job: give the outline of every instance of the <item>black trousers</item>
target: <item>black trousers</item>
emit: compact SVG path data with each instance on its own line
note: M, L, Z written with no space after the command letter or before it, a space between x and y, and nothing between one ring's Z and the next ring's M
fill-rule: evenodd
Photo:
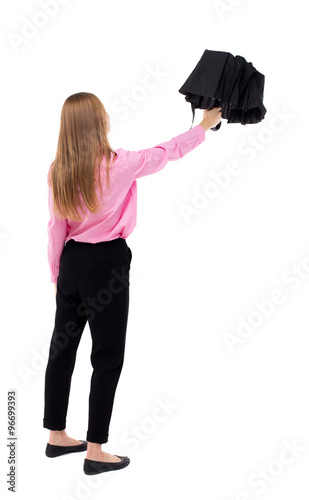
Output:
M57 286L55 323L50 345L49 354L45 375L44 408L43 427L53 430L65 430L71 380L75 364L77 349L85 326L88 321L92 339L92 347L90 358L93 369L90 385L87 441L105 444L108 440L109 428L115 393L124 360L126 332L129 308L129 275L132 253L124 238L119 238L109 241L94 243L78 242L72 239L67 242L62 251Z

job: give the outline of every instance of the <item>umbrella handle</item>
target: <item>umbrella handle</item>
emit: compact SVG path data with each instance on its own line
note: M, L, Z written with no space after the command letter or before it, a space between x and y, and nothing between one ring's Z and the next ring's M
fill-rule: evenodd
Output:
M216 127L209 128L211 129L209 130L215 131L219 130L221 126L221 121L216 125Z

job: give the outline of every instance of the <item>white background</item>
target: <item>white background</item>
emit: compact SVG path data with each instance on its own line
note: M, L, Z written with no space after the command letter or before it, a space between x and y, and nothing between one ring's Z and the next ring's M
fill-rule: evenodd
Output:
M0 253L1 257L1 390L1 495L7 494L7 390L17 391L17 497L59 500L108 498L238 500L273 500L308 499L309 434L308 363L309 340L308 131L306 112L308 81L306 46L308 41L304 2L249 0L143 2L139 0L103 2L97 0L56 2L58 11L46 16L45 25L15 50L8 33L21 36L27 22L45 22L37 15L44 10L38 1L7 1L2 21L2 132ZM206 49L226 51L242 56L265 76L264 103L267 110L264 121L254 125L228 124L224 119L218 132L207 131L205 142L179 161L168 163L162 171L138 180L137 226L127 241L133 253L130 278L130 304L125 362L115 397L109 442L101 447L107 452L129 456L132 463L124 470L87 477L82 470L85 453L50 459L44 455L49 431L42 428L44 375L56 304L47 261L47 172L56 153L62 103L71 94L82 91L96 93L110 115L112 130L108 137L112 147L136 150L152 147L191 128L191 107L178 91ZM71 388L66 433L76 439L86 439L90 377L90 332L87 324L80 343ZM238 174L186 222L179 207L183 204L194 206L194 194L208 190L214 174L227 170L230 161L238 164ZM265 309L275 289L279 290L283 301ZM147 90L142 82L150 71L162 75L149 80L155 88ZM241 321L252 322L247 337L238 335ZM242 341L230 349L223 333L227 332ZM202 111L197 109L194 126L202 120ZM264 304L264 313L257 313L257 303ZM294 455L283 449L294 444ZM130 106L124 102L124 96L130 96ZM140 437L132 437L137 427Z

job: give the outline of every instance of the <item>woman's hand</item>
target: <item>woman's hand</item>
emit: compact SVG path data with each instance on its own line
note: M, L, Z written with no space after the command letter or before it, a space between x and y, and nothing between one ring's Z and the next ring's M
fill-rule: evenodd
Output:
M206 131L211 128L216 126L221 120L221 107L217 107L210 110L209 109L205 109L203 113L203 120L200 124L204 129Z
M57 283L55 283L55 296L57 293Z

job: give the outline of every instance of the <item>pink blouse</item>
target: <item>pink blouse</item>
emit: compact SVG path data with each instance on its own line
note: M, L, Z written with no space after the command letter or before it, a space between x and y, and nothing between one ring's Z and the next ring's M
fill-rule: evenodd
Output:
M154 147L138 151L128 151L121 148L115 150L118 155L115 159L110 170L110 189L103 190L103 200L104 206L96 214L92 214L87 209L82 201L82 205L87 214L83 221L61 220L57 219L53 213L52 190L48 184L48 203L50 218L47 228L48 236L48 261L50 270L51 282L56 283L58 277L61 253L66 242L71 239L82 242L95 243L115 239L119 237L126 238L130 235L136 225L137 191L136 179L160 171L169 161L181 158L200 144L205 140L205 130L201 125L197 125L191 129L173 138ZM99 186L97 186L98 200L100 193Z

